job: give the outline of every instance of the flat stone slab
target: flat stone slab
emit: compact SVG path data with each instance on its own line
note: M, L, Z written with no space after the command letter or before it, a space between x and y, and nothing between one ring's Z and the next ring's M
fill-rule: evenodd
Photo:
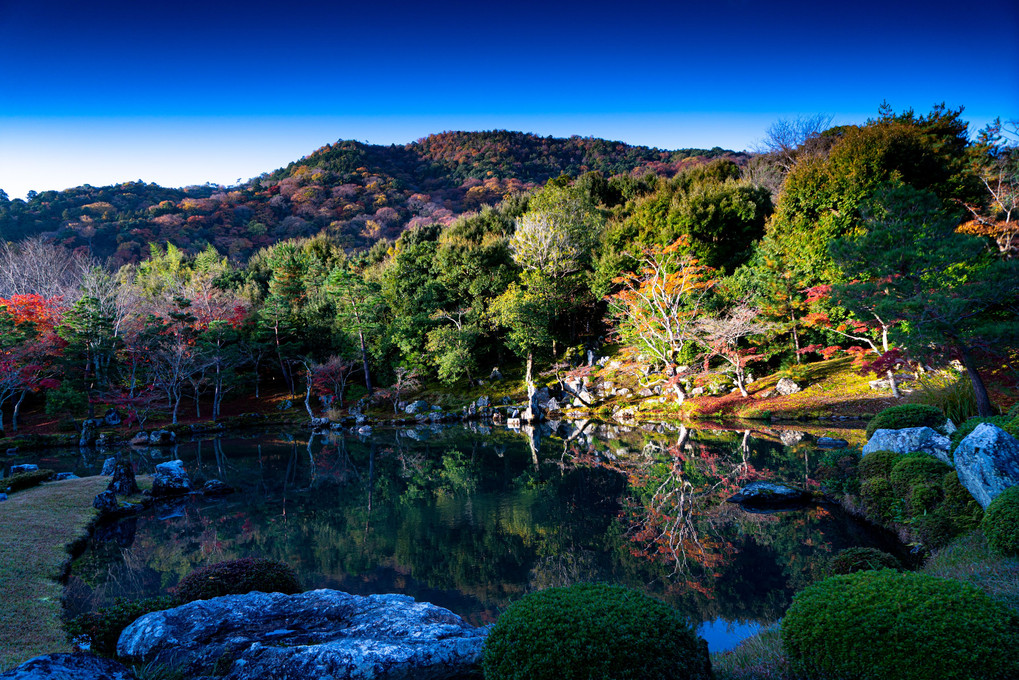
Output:
M319 590L293 595L257 592L198 601L141 617L125 629L118 642L118 656L147 663L165 664L182 670L187 676L225 673L227 680L263 678L317 678L371 680L446 680L477 671L488 628L475 628L450 611L400 594L357 596L333 590Z

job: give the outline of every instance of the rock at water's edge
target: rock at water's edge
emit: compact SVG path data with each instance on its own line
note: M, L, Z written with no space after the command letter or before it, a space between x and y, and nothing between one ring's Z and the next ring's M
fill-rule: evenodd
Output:
M742 488L740 492L729 498L728 502L736 503L750 507L764 508L769 507L785 507L802 503L808 500L810 496L807 492L781 484L763 481L754 481Z
M118 662L88 653L59 653L35 657L0 675L0 680L136 680L136 676L127 668Z
M180 459L156 464L151 494L155 498L186 494L193 490L190 479L184 467L184 463Z
M169 663L188 674L206 673L218 662L230 660L226 680L276 677L299 678L440 680L458 677L477 669L488 629L473 627L448 610L401 595L356 596L333 590L319 590L293 595L253 593L220 597L145 615L124 629L118 644L118 656L150 663Z

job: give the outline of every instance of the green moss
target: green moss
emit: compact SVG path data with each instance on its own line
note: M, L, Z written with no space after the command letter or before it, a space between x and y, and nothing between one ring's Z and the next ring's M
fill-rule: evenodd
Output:
M920 404L906 404L888 408L878 413L868 424L866 431L867 438L871 438L877 429L899 429L924 426L939 429L945 424L946 417L937 407Z
M485 680L586 680L592 678L611 678L615 680L706 680L712 677L705 644L672 608L639 592L624 587L601 584L580 584L564 588L553 588L528 595L512 605L499 617L486 642L483 659Z
M940 484L922 483L918 483L911 488L908 497L908 505L910 513L914 515L922 515L931 510L943 499L943 491Z
M871 517L880 522L890 522L893 518L893 513L897 497L889 481L881 477L875 477L868 479L864 479L861 484L860 494L866 513Z
M1019 617L972 586L923 574L882 570L835 576L805 589L795 597L781 624L783 644L795 671L811 678L852 678L856 680L981 680L1019 677Z
M993 499L988 507L981 523L981 528L986 537L991 548L999 554L1006 556L1019 556L1019 486L1014 486L1007 489Z
M924 453L916 453L900 456L893 466L889 476L889 480L897 494L905 498L915 485L941 479L946 472L951 469L948 465Z

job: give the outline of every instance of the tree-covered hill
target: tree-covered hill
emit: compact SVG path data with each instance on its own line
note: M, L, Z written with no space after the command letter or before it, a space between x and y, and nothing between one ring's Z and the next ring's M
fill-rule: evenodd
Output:
M553 138L515 132L443 132L406 145L379 146L344 140L323 147L306 157L233 188L206 185L173 189L137 182L105 187L84 186L62 191L47 191L10 201L0 192L0 240L13 241L41 234L71 249L87 249L100 258L110 257L115 265L138 261L148 255L150 242L169 242L196 253L210 244L241 261L261 248L286 239L305 237L325 232L345 248L366 247L383 238L395 238L408 227L431 223L448 224L459 214L495 204L510 194L530 189L563 174L575 176L595 170L605 175L649 172L671 177L684 168L721 156L739 160L744 155L719 149L666 151L592 138Z

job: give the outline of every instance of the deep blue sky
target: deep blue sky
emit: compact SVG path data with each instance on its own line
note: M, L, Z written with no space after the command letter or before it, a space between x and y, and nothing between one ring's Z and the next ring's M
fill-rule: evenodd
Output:
M367 0L359 3L273 2L61 2L0 0L0 186L13 197L35 190L140 179L172 185L212 182L231 183L271 170L339 138L352 138L375 143L403 143L441 130L508 128L561 136L594 135L665 148L699 146L752 147L775 119L823 112L836 115L836 123L863 122L886 98L896 110L928 111L936 101L967 108L964 116L977 129L994 117L1019 118L1019 2L990 0L969 5L889 0L835 4L815 1L618 2L408 3Z

